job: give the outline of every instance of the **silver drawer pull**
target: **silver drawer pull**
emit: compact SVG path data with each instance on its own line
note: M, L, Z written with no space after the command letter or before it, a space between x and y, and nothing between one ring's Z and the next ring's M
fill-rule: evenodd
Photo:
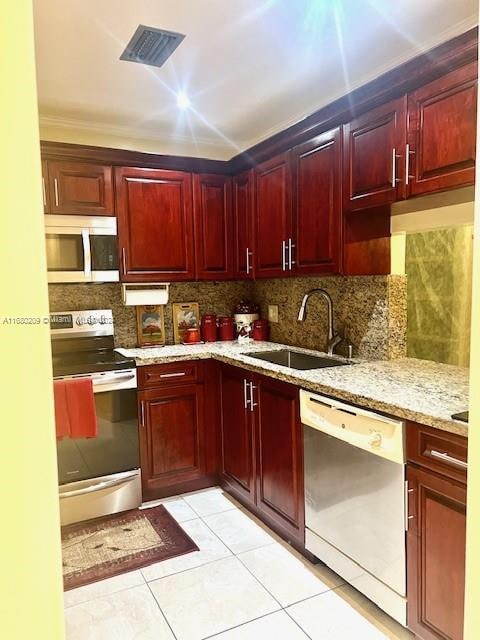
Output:
M186 372L178 372L174 373L170 373L160 374L160 378L168 378L181 377L186 375Z
M136 472L123 477L97 483L97 484L88 486L83 488L62 493L60 492L59 497L60 499L71 498L69 497L79 496L110 488L116 486L128 483L138 475Z
M57 178L54 178L54 187L55 205L57 207L59 207L59 195L58 182Z
M432 449L428 453L429 457L435 458L442 461L446 463L457 467L464 470L467 470L468 466L467 462L464 461L451 456L447 453L437 451Z

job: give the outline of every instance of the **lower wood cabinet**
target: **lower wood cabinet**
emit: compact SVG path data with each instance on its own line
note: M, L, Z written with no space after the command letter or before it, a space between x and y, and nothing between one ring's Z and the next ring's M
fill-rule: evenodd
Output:
M209 486L216 483L217 459L217 443L218 414L210 400L211 394L215 394L215 376L209 375L203 376L203 363L181 363L176 365L176 370L183 366L191 373L192 366L199 370L195 375L198 381L181 383L173 377L170 384L166 383L167 376L172 376L171 365L159 365L149 368L148 376L139 375L140 383L146 385L138 394L140 448L143 500L149 500ZM165 369L165 379L161 376ZM156 369L158 374L154 375Z
M229 491L287 539L304 545L303 464L303 446L299 410L298 387L226 365L221 370L221 435L222 441L221 480Z
M447 456L442 463L446 469L435 472L428 468L426 463L425 468L409 463L407 467L407 475L409 494L409 524L407 536L407 579L408 627L422 640L463 640L463 630L465 577L466 510L466 481L452 479L449 465L458 475L458 462L449 463L449 459L460 461L458 451L466 447L466 439L446 433L444 445L439 452ZM407 441L415 438L409 453L410 461L416 443L422 445L415 456L416 461L429 450L429 437L438 439L443 432L415 425L408 425L414 429L407 433ZM457 447L457 453L450 452L449 441L452 448ZM433 458L434 465L439 462Z

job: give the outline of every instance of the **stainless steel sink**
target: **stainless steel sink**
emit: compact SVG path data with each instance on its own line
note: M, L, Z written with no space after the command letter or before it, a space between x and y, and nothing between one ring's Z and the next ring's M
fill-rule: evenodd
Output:
M253 358L299 370L306 370L342 366L346 365L349 363L328 357L317 356L287 349L275 351L259 352L244 354Z

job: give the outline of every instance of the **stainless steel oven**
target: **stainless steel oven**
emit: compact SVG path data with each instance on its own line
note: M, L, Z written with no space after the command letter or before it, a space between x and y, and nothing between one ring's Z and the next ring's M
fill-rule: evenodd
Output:
M48 282L56 283L91 282L107 282L119 280L116 217L102 216L45 215L46 250L47 254Z
M115 351L113 339L113 320L111 310L93 310L95 311L61 312L51 315L52 348L54 379L87 378L92 380L98 429L96 438L64 438L57 441L57 456L61 521L62 525L85 520L138 507L141 503L141 486L137 408L137 377L135 361Z

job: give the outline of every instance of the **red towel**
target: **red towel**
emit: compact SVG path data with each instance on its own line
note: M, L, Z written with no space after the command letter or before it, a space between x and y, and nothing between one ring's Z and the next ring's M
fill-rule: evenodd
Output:
M86 438L97 437L97 424L92 381L86 377L77 379L55 380L54 386L56 430L57 438L68 436L72 438Z

